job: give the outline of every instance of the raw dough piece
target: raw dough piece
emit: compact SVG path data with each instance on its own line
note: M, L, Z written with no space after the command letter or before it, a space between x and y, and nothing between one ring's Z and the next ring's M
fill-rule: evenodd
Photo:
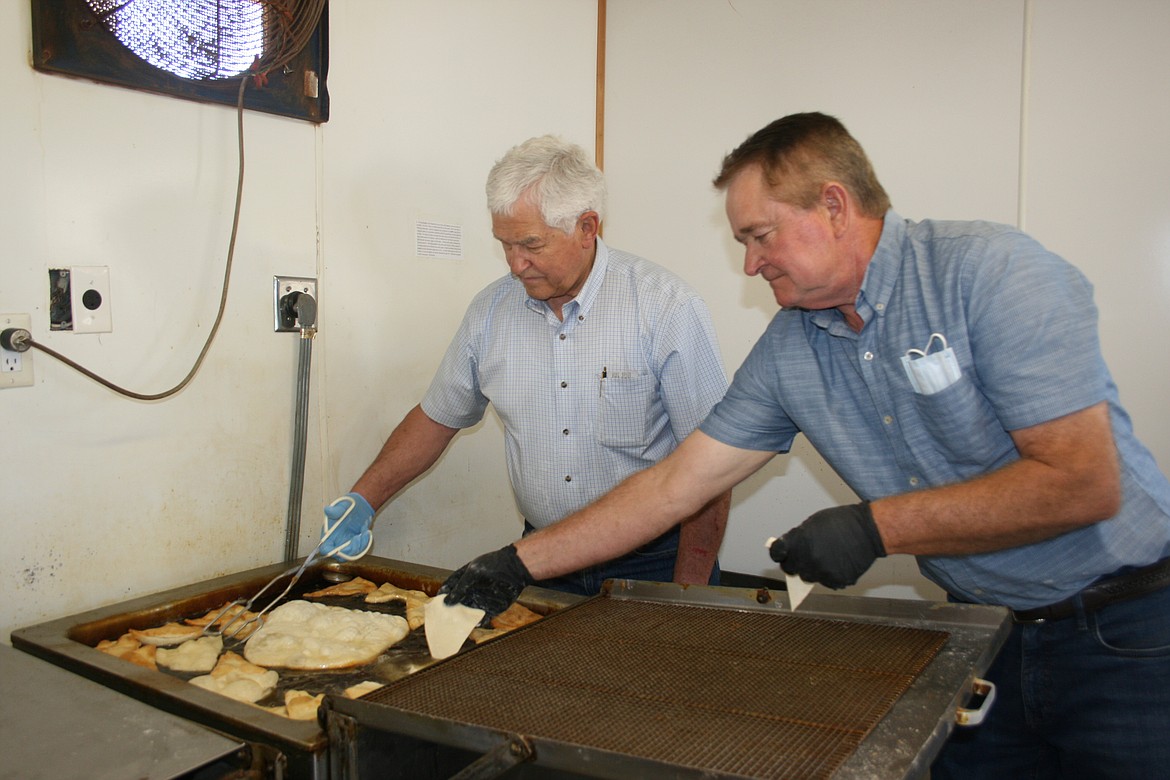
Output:
M219 656L223 649L223 640L217 636L206 636L185 642L173 649L162 647L156 652L156 663L176 671L209 673L215 666Z
M305 593L303 597L347 596L364 595L375 591L378 587L372 582L360 577L356 577L351 580L333 585L313 592Z
M274 690L279 679L276 672L250 663L238 654L229 651L222 656L210 674L191 679L189 683L240 701L253 703L265 697Z
M383 687L383 683L368 680L353 685L345 689L343 693L347 698L356 699L366 694Z
M406 620L397 616L330 606L298 600L279 606L270 613L265 625L248 640L243 653L247 659L262 666L314 670L343 668L371 662L389 647L403 639L410 632Z
M457 653L472 631L484 617L486 611L461 604L447 604L445 594L440 594L428 602L425 607L426 618L425 629L428 648L432 657L441 660Z
M798 576L785 573L786 583L790 606L790 611L795 611L814 586L812 583L808 583Z
M168 622L162 626L143 630L130 629L130 634L141 643L159 646L170 646L179 644L190 639L199 637L202 633L202 628L198 626L186 625L173 622Z

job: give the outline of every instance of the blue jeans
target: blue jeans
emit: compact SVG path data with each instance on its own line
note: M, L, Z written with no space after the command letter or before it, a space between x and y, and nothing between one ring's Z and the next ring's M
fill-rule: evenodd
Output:
M625 556L566 575L536 582L537 586L580 595L590 596L597 595L605 579L626 579L665 582L673 581L675 563L677 556L679 531L676 527ZM708 584L715 585L719 583L719 566L716 560ZM531 525L525 522L525 535L535 530Z
M1170 778L1170 587L1149 595L1108 605L1094 612L1045 623L1015 625L1006 644L986 676L997 686L997 697L982 726L956 729L931 770L931 780L949 780L953 778L1044 779Z

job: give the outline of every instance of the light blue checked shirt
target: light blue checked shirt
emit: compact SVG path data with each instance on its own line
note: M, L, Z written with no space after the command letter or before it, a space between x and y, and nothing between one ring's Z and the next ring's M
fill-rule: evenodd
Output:
M508 274L475 296L421 404L424 412L434 421L457 429L477 424L490 401L504 425L507 467L517 504L525 519L535 527L546 527L603 495L626 477L664 458L697 427L728 385L708 308L696 292L676 275L644 259L608 247L599 238L593 267L579 295L563 307L563 323L544 302L530 299L520 282Z
M977 477L1019 459L1009 431L1034 426L1107 400L1122 468L1123 507L1114 518L1041 542L991 553L958 557L918 557L922 573L962 600L1026 609L1058 602L1118 568L1150 564L1170 554L1170 485L1145 447L1136 438L1100 352L1091 286L1079 271L1014 228L978 222L911 222L890 210L856 304L865 324L859 334L849 328L838 311L780 310L737 373L726 396L702 426L702 431L729 445L760 451L786 452L801 431L858 495L869 500ZM945 390L929 395L915 393L901 359L910 348L924 349L934 332L942 334L955 353L963 375Z

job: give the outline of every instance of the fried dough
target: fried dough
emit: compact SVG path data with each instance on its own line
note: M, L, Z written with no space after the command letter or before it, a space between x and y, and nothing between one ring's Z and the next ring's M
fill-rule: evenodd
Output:
M374 660L386 649L406 637L409 632L408 622L399 616L349 609L299 600L289 602L273 610L264 626L251 637L245 646L244 655L250 661L264 666L308 670L335 669L361 665Z
M185 642L172 649L164 647L158 648L155 658L157 663L174 671L207 673L213 670L223 649L223 638L216 636L205 636Z
M216 665L209 674L191 679L190 684L242 701L253 703L265 697L274 690L279 678L276 672L251 663L237 653L229 651L223 654Z
M368 594L376 590L378 586L372 582L361 577L355 577L354 579L304 594L304 598L334 596L351 596Z
M541 619L541 615L515 602L508 609L491 619L492 628L508 631L524 626Z
M411 630L414 630L425 624L425 606L431 599L424 591L402 589L390 583L384 583L375 590L367 595L365 599L366 603L385 603L393 601L404 601L406 608L406 620Z
M173 622L169 622L161 626L144 630L130 629L129 633L142 644L161 646L170 646L179 644L185 641L199 637L202 633L202 628L198 626L186 625Z

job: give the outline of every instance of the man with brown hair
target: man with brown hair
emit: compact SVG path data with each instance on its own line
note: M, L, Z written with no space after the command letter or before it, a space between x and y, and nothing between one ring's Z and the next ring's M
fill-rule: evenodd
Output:
M787 573L834 588L849 586L881 555L915 554L922 572L958 601L1009 607L1017 624L988 676L1000 690L994 710L983 725L949 742L931 777L1150 777L1163 775L1170 758L1170 520L1170 484L1135 434L1101 354L1091 287L1080 272L1015 228L981 222L910 221L894 213L861 148L836 118L814 113L788 116L767 125L728 156L714 184L724 191L732 233L745 247L744 272L765 279L781 308L703 424L660 464L627 480L600 501L539 533L471 562L447 581L448 599L495 608L529 581L627 550L749 476L802 433L863 500L858 504L821 510L771 544L771 555Z

